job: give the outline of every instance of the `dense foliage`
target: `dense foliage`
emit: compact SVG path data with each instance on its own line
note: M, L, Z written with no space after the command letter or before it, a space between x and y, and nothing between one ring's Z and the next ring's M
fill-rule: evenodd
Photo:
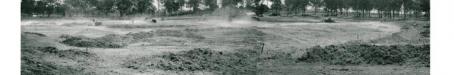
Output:
M303 15L308 8L306 7L311 6L314 14L323 13L327 16L336 16L343 15L348 16L351 12L354 16L363 17L370 16L371 12L378 13L378 17L396 17L401 16L406 17L411 15L418 16L420 15L429 16L430 12L430 0L266 0L268 1L262 0L22 0L21 5L21 12L25 15L45 15L49 16L54 14L59 15L69 16L77 14L94 15L100 15L102 14L107 15L111 13L116 14L119 16L142 14L149 14L156 15L163 14L170 15L185 12L196 12L204 10L208 10L211 11L220 7L234 6L241 8L251 9L255 11L256 15L260 16L265 12L272 9L272 15L280 15L280 11L284 10L287 11L287 15Z

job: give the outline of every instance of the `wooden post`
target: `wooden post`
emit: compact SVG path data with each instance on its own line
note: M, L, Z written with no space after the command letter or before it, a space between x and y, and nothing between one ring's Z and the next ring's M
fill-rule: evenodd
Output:
M264 42L261 42L262 46L261 44L262 47L261 48L261 55L263 53L265 44Z

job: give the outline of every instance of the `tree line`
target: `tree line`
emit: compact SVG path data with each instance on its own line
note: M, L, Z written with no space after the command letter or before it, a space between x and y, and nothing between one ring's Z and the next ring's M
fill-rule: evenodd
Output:
M21 13L24 15L43 15L48 16L55 15L70 16L78 14L87 15L95 15L99 16L102 15L109 16L109 14L114 14L120 16L120 17L125 16L138 14L157 15L165 15L180 14L185 12L189 12L212 11L219 8L230 6L253 10L257 16L262 16L266 13L271 13L272 16L276 16L284 14L289 15L305 15L312 14L316 15L322 13L326 16L346 16L369 17L374 14L381 18L386 17L397 17L418 16L422 14L426 14L423 16L429 16L430 12L430 0L22 0L21 5ZM310 8L312 13L307 12Z

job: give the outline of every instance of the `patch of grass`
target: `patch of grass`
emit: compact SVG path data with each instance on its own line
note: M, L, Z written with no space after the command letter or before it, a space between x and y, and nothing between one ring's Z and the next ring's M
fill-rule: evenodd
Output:
M367 64L381 65L394 64L412 64L412 65L416 64L426 66L430 66L430 45L420 45L416 46L412 45L400 45L382 46L366 44L345 44L343 45L332 45L323 47L317 46L307 49L308 51L306 55L302 56L297 60L305 62L320 62L338 65L344 65L348 64L352 65Z

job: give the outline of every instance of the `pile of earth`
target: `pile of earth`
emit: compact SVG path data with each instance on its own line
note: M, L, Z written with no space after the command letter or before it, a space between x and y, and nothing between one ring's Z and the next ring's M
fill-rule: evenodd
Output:
M166 36L171 37L178 37L189 38L195 40L200 40L206 38L202 36L194 33L196 31L188 29L184 30L167 30L157 29L159 30L144 32L130 33L123 35L115 34L111 34L96 38L89 38L84 36L80 36L62 35L60 38L64 39L61 42L61 43L72 46L80 47L84 47L103 48L120 48L128 46L130 44L139 42L146 41L151 38L156 37Z
M32 43L34 44L22 45L21 48L21 74L28 75L63 75L61 74L68 75L82 75L93 74L94 72L87 70L87 66L95 65L94 62L101 61L97 55L83 50L75 49L71 49L65 50L59 49L52 44L44 45L40 45L42 44L46 44L46 42L39 42L35 40L40 40L44 38L47 38L46 35L38 33L27 32L27 33L23 32L22 35L21 39L22 44L27 43ZM31 41L34 40L36 41Z

